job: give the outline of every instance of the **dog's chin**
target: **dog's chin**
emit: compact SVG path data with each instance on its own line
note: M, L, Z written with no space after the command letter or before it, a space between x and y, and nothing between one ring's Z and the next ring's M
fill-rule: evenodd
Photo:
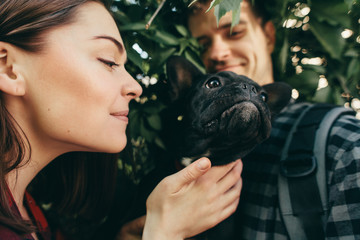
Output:
M250 127L252 129L257 126L259 121L260 115L258 108L251 102L243 102L236 104L223 112L220 117L220 130L224 130L231 131L235 130L238 132L243 132L246 130L247 132Z
M262 109L250 101L244 101L233 105L229 108L222 112L220 116L208 122L204 127L205 133L208 134L217 133L221 133L225 134L229 136L234 135L238 135L240 134L245 137L252 136L261 129L262 129L261 125L265 123L262 118L265 114L261 114Z

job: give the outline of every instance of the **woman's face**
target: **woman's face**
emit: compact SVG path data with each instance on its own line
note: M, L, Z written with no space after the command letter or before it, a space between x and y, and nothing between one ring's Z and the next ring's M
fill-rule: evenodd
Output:
M124 67L127 57L120 34L113 19L106 9L101 4L94 2L88 2L79 8L77 16L74 23L52 30L47 36L47 43L43 52L39 54L24 54L22 73L26 82L26 90L25 95L21 97L21 110L13 110L17 114L16 118L24 129L32 145L36 144L44 148L55 148L62 152L73 151L87 151L118 152L122 150L126 143L126 136L125 132L128 122L129 101L140 95L142 91L140 86L128 73Z

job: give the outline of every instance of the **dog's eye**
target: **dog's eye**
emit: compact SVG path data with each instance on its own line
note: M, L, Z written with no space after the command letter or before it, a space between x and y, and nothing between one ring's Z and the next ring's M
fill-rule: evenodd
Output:
M210 88L215 88L221 86L221 83L218 79L214 78L209 80L208 80L206 84L206 87L212 89Z
M267 102L268 98L268 97L267 93L263 92L261 93L260 94L260 98L265 102Z

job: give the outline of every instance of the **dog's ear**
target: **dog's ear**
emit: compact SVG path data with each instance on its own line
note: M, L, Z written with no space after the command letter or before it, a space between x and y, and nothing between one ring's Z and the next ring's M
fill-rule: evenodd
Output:
M289 85L285 83L281 82L276 82L262 86L268 94L268 98L267 103L272 114L272 116L276 115L278 113L290 102L292 93L292 87Z
M177 56L172 56L168 58L166 65L167 76L170 90L170 97L172 101L176 100L180 97L184 95L191 86L196 79L204 75L198 68L189 61L183 57Z

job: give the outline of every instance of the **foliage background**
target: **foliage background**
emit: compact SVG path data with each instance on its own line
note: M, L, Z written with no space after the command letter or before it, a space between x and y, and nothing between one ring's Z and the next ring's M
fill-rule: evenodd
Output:
M118 198L113 215L99 224L72 217L68 218L53 216L66 232L76 239L104 239L104 233L115 234L119 222L117 218L122 215L122 211L131 200L129 194L131 186L137 184L158 162L158 152L166 150L160 135L162 128L160 112L167 107L167 88L164 62L170 55L182 55L204 70L199 54L200 50L196 40L192 38L186 27L186 10L191 0L165 0L163 7L152 23L149 29L144 28L148 21L161 3L156 0L114 0L111 9L120 30L128 56L127 70L143 87L143 95L131 104L130 121L128 129L128 136L130 140L119 161L119 168L122 172ZM316 102L326 102L350 106L360 113L360 80L360 0L252 0L266 9L270 18L274 21L277 31L276 49L273 55L275 77L276 81L284 81L295 87L294 96L301 100ZM223 4L234 0L223 0Z
M276 81L284 81L295 87L294 96L300 100L315 102L326 102L349 106L360 112L359 90L360 68L360 1L354 0L251 0L263 7L275 24L277 31L276 49L273 55L275 77ZM154 148L165 148L159 135L162 126L159 114L167 105L166 92L166 76L164 72L164 64L169 55L182 55L199 67L203 69L199 54L199 47L186 28L186 10L191 0L167 0L147 31L146 24L161 2L154 0L118 0L113 3L114 18L117 22L127 50L129 60L127 66L128 71L142 84L144 92L141 98L132 103L130 117L129 133L130 143L123 155L120 166L136 183L156 162ZM213 2L224 4L234 0L214 0ZM235 12L240 10L235 8Z

